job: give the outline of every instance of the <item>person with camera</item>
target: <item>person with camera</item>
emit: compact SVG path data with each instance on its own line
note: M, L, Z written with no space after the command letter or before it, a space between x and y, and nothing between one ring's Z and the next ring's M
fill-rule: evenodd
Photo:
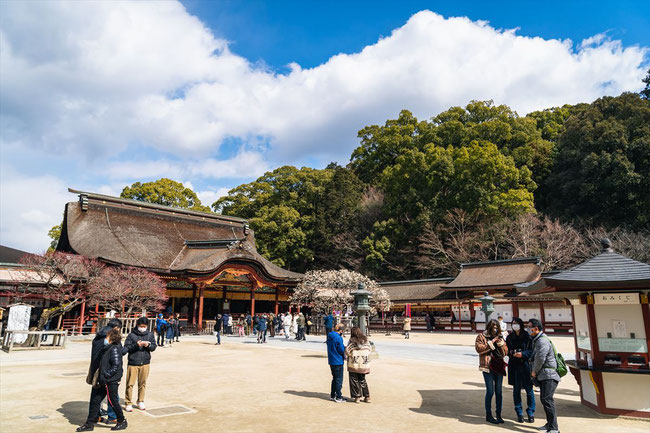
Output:
M517 415L518 422L523 423L524 419L522 405L521 392L522 388L525 390L527 398L527 422L534 423L535 403L535 399L533 389L533 384L531 378L530 359L533 352L532 339L528 333L524 328L524 323L520 318L514 317L512 323L512 332L507 335L506 342L509 357L508 366L508 384L513 387L513 398L515 411Z
M482 371L486 388L485 399L485 405L486 421L493 424L499 424L504 423L501 415L502 407L502 380L506 373L506 367L504 359L508 352L508 348L501 335L500 325L497 321L492 319L487 323L485 331L477 336L475 343L475 349L479 355L479 370ZM493 396L496 396L496 419L492 416L491 405Z
M558 365L554 348L550 340L543 331L543 326L539 320L532 318L529 322L530 335L532 336L533 348L531 375L533 382L539 385L540 389L540 401L544 407L547 423L538 429L550 433L559 433L554 397L555 391L561 379L557 371Z
M146 410L144 399L151 358L151 354L156 348L156 344L154 334L148 330L148 319L145 317L140 317L136 323L136 327L127 337L124 345L125 349L128 353L128 362L126 382L125 403L126 405L125 410L130 413L133 409L132 393L135 382L138 381L138 390L137 407L141 410Z

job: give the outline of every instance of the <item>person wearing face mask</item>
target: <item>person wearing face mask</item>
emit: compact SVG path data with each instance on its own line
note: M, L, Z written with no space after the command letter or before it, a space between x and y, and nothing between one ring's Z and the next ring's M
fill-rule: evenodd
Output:
M495 320L490 320L486 326L486 330L477 336L475 343L475 349L479 355L479 370L482 371L486 387L485 402L486 421L493 424L499 424L504 422L501 416L502 402L502 379L506 374L504 358L508 352L508 348L501 335L501 331L499 323ZM492 397L496 394L496 420L492 415L491 407Z
M521 395L522 388L525 389L527 398L527 420L530 424L534 422L535 405L535 399L533 389L533 384L531 378L530 359L533 352L532 339L529 334L525 331L523 321L519 318L513 318L512 325L512 332L506 337L506 344L508 348L509 361L508 364L508 382L513 388L513 398L515 410L520 423L524 422Z
M94 431L94 425L99 417L101 403L104 398L106 398L110 407L115 411L117 419L116 425L111 430L122 430L126 429L128 425L119 402L119 398L117 394L118 387L123 374L123 363L122 358L124 353L121 341L121 335L119 329L113 328L107 334L105 340L105 346L99 364L99 372L97 376L96 384L93 384L93 390L98 390L91 397L89 408L89 413L85 424L76 429L77 432Z
M550 433L559 433L554 397L555 391L561 379L557 371L557 362L554 349L552 343L543 331L543 325L538 319L529 319L530 334L532 338L533 350L533 354L531 360L531 377L539 384L540 390L540 401L544 408L546 416L546 424L538 429Z
M156 343L154 335L148 328L148 319L145 317L140 317L136 323L136 327L127 337L124 345L125 349L128 353L128 363L126 380L125 403L126 405L125 410L129 412L133 411L133 404L132 395L133 387L137 379L138 385L138 390L137 407L141 410L147 410L144 402L145 396L146 384L150 369L151 354L156 348Z

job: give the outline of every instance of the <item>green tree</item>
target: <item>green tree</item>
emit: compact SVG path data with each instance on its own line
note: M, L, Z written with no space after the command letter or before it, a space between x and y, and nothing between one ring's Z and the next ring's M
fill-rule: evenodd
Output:
M52 238L51 239L51 242L49 247L47 251L50 252L56 250L57 245L61 235L62 225L63 224L59 224L52 227L48 232L48 237Z
M585 221L608 226L627 225L640 228L650 225L650 115L650 100L642 99L639 94L625 93L617 97L603 97L590 104L581 104L572 108L572 115L565 121L565 131L559 136L557 154L552 173L546 181L545 211L569 219L579 218Z
M650 68L649 68L646 76L642 81L645 85L644 89L640 92L641 97L646 100L650 100Z
M195 192L189 188L184 187L182 183L166 178L162 178L156 181L143 183L137 182L124 188L120 197L142 201L151 203L203 212L210 212L210 208L202 204Z

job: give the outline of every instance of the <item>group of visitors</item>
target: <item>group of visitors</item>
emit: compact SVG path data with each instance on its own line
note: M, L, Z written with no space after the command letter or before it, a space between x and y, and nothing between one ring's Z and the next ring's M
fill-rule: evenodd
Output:
M490 320L487 324L485 331L476 337L475 348L479 355L479 370L483 372L483 376L486 388L485 401L486 421L493 424L505 423L502 417L502 381L507 369L508 383L513 386L513 402L518 421L523 424L524 418L521 395L522 388L526 393L527 401L526 414L526 422L534 423L535 403L533 385L540 386L540 400L545 410L546 422L539 430L554 433L559 432L554 400L554 393L561 379L557 370L558 366L557 355L552 343L543 331L543 326L538 319L530 319L526 330L523 322L519 317L512 320L512 332L508 334L503 321ZM492 413L492 396L496 396L496 419ZM509 357L506 365L504 357Z
M128 334L123 347L121 334L122 322L118 319L114 318L109 321L107 326L98 331L92 343L91 352L91 360L86 382L92 386L87 419L83 425L77 428L76 432L93 431L95 424L101 422L112 426L111 430L123 430L127 428L128 424L121 406L118 390L124 372L122 356L128 354L125 397L125 409L128 413L133 411L133 386L138 383L137 408L141 410L146 410L144 399L152 352L156 349L157 345L153 333L148 329L149 323L147 317L142 317L137 320L136 325L132 332ZM106 418L101 416L101 404L105 398L107 402Z
M370 403L370 396L366 376L370 371L370 356L372 349L367 338L358 326L352 328L348 345L344 346L342 335L344 328L344 324L337 324L327 335L327 344L328 362L332 376L330 395L331 400L338 403L347 401L342 395L342 387L344 372L344 364L346 360L352 401L356 403L363 397L363 402Z
M161 347L165 347L165 339L167 339L168 346L171 347L174 341L178 342L180 337L180 319L179 314L169 313L165 318L162 313L159 313L156 322L157 345Z
M305 316L302 312L296 313L287 312L276 315L272 313L264 313L252 315L249 313L243 314L236 318L227 313L216 315L213 331L216 338L216 345L221 345L221 336L225 334L233 334L233 323L237 328L237 333L239 337L248 336L252 334L256 337L259 344L266 343L267 335L272 338L276 336L284 335L285 339L290 339L292 334L297 341L306 341L306 335L308 335L313 324L310 315Z

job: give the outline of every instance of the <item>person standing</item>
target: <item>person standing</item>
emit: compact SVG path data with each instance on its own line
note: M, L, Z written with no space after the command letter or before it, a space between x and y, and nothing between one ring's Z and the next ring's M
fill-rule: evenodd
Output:
M175 330L174 331L175 325L175 318L173 314L169 314L167 321L168 325L167 326L166 337L168 341L169 347L172 347L172 344L174 340Z
M313 324L312 320L310 315L307 315L305 319L306 319L306 325L305 323L306 333L308 335L310 335L311 328Z
M330 367L332 378L330 395L330 399L338 403L345 402L341 392L344 372L343 368L345 352L345 348L341 334L342 334L344 326L343 324L337 324L334 329L327 336L327 343L328 363Z
M306 340L305 333L305 329L306 321L304 316L303 313L299 313L299 314L296 321L297 325L298 332L297 333L297 340L299 341L304 340L302 341Z
M244 315L240 315L237 321L238 337L244 337L245 333L244 329L245 327L245 320L243 316Z
M132 393L134 385L137 379L138 387L137 407L141 410L147 410L144 402L146 386L146 382L149 374L151 357L151 352L155 351L156 347L155 337L152 332L148 331L148 321L146 317L140 317L136 323L136 327L127 337L125 341L124 347L128 354L128 361L125 396L126 411L130 413L133 409Z
M425 313L425 317L427 332L432 332L431 319L431 317L429 313Z
M232 335L233 333L233 329L232 331L233 325L233 316L230 314L228 314L227 317L227 333L228 335Z
M180 317L178 313L176 314L175 315L175 324L174 331L175 341L178 342L179 342L180 332Z
M99 417L101 403L104 398L108 399L109 406L115 411L117 419L117 424L110 429L114 431L126 429L128 425L119 402L118 391L119 383L123 374L123 348L121 344L121 335L119 329L112 328L107 334L104 343L106 347L103 351L99 366L99 371L96 383L93 387L97 386L97 391L91 395L88 417L85 423L76 429L77 432L94 431L94 424Z
M411 318L407 316L407 317L404 318L403 325L403 329L405 337L405 339L410 339L411 323Z
M223 324L223 317L219 313L216 317L215 324L213 330L214 334L216 338L216 342L215 345L220 345L221 341L221 335Z
M157 345L164 348L164 342L168 324L166 320L163 319L163 314L159 312L156 322L157 341Z
M270 337L273 338L275 337L275 331L277 324L277 319L276 317L272 312L269 317L268 325L268 329L270 334Z
M351 397L356 404L363 395L365 403L370 403L369 389L366 380L366 376L370 371L370 354L372 350L367 338L363 333L359 327L352 327L350 339L345 351L347 359L347 367L349 379Z
M524 421L522 405L521 392L522 388L525 390L527 398L527 420L530 424L534 422L535 405L535 399L531 377L530 360L533 351L532 340L530 336L524 329L523 321L519 318L515 317L512 322L512 332L506 337L506 344L508 348L509 361L508 364L508 381L509 385L513 386L513 395L514 407L518 418L518 422L523 423Z
M500 328L501 335L504 340L505 340L508 334L507 327L507 323L503 321L503 316L499 315L498 317L498 321Z
M486 388L485 403L486 421L493 424L499 424L504 422L501 416L502 402L502 380L506 373L505 368L505 363L503 359L508 354L508 348L505 342L501 336L500 326L498 322L494 320L490 320L486 326L486 330L477 336L475 343L475 349L479 356L479 370L482 371ZM492 415L491 406L492 398L496 393L496 420Z
M431 332L434 332L435 330L435 326L436 322L435 317L433 313L430 313L430 318L431 328L432 328Z
M334 318L331 312L330 312L325 316L324 320L324 323L326 335L329 335L330 332L332 332L333 326Z
M290 337L290 329L292 321L291 314L287 312L283 318L283 325L285 340L288 340Z
M532 336L533 350L531 373L533 380L539 382L540 392L540 400L544 408L547 422L544 427L548 433L558 433L559 429L557 421L557 417L554 399L554 393L561 379L557 371L557 362L554 349L550 340L543 331L543 326L539 320L535 319L529 320L530 335Z
M266 342L267 320L265 315L262 315L259 320L258 325L258 333L257 340L258 344L266 343Z
M91 351L91 360L88 375L86 381L89 385L93 385L90 396L89 411L93 400L100 391L99 387L97 385L101 360L104 352L108 345L106 338L107 338L108 332L114 329L119 330L122 325L121 320L114 318L109 321L107 325L98 331L92 342ZM108 411L108 418L103 420L108 424L117 423L116 416L109 404ZM99 416L91 422L95 423L100 420Z
M251 332L252 318L249 311L248 313L247 311L245 320L246 324L246 336L248 336Z

